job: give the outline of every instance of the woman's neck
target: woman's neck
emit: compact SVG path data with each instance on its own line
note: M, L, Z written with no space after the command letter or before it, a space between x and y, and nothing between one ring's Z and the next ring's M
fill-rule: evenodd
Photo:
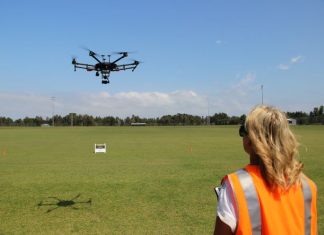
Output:
M254 154L250 154L250 165L260 165L260 160L259 156L253 153Z

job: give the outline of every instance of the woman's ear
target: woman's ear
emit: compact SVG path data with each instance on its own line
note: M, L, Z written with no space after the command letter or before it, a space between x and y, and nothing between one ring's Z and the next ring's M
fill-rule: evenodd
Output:
M243 145L245 152L249 154L253 153L253 146L251 141L249 137L248 136L244 136L246 137L243 137Z

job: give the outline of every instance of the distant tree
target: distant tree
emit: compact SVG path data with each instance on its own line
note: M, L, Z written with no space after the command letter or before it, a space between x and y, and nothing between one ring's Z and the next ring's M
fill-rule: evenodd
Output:
M322 104L319 108L319 114L320 116L324 115L324 113L322 112L324 112L323 108L324 110L324 106Z
M132 121L130 117L126 117L124 122L125 124L126 125L130 125Z
M102 120L102 125L109 126L113 126L117 124L117 122L116 118L115 118L111 116L107 116L109 117L104 117Z
M23 120L22 119L18 119L14 121L14 124L17 126L23 126L24 124Z
M0 118L0 126L10 126L14 124L14 122L11 118L1 117Z
M240 122L241 124L245 123L246 117L246 115L244 114L240 116Z
M39 116L37 116L34 118L34 122L36 126L41 126L44 122L43 118Z
M172 119L171 115L166 115L162 116L158 121L158 124L161 125L174 125L174 123L172 123Z
M309 117L309 123L312 124L324 124L323 105L322 107L322 105L319 107L314 107L313 111L310 112Z
M308 117L308 114L304 112L300 111L296 111L298 112L287 112L286 114L288 118L296 118L294 119L304 117Z
M61 120L62 120L62 125L65 126L70 126L71 125L71 121L72 115L70 114L66 114L68 115L63 116Z
M241 123L241 118L236 116L232 116L231 118L230 116L229 123L228 124L232 125L236 125Z
M23 120L23 124L26 126L35 126L36 125L33 118L25 117Z
M211 123L215 124L216 125L224 125L229 124L229 116L225 113L215 113L211 118Z
M196 116L184 113L178 113L174 115L166 115L156 118L143 118L133 115L124 119L117 117L110 116L102 117L98 116L94 117L86 114L82 115L74 113L73 116L73 126L103 126L129 125L134 122L146 123L148 125L203 125L207 124L222 125L236 125L245 122L246 116L245 114L239 116L229 116L225 113L221 112L220 113L216 113L212 116L205 117L201 116ZM5 117L0 117L0 126L39 126L45 123L52 124L52 118L54 118L54 122L55 126L67 126L71 125L71 114L69 114L64 116L56 115L51 118L47 117L44 119L39 116L33 118L27 117L15 120ZM302 111L290 112L286 113L288 118L293 118L297 120L297 124L324 124L324 106L322 105L318 107L314 107L312 111L308 114Z
M131 119L131 123L140 123L144 122L143 119L136 115L131 115L133 116L129 119Z
M308 124L309 122L309 115L305 112L299 111L295 111L297 112L287 112L286 114L288 118L296 119L297 124L301 125L304 124Z
M83 125L86 126L93 126L95 124L93 116L87 115L83 115L82 119L83 121Z

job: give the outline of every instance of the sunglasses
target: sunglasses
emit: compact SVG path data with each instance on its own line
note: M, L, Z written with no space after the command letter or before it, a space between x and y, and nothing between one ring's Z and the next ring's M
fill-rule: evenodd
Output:
M248 132L244 124L242 124L239 129L239 133L240 137L244 137L248 135Z

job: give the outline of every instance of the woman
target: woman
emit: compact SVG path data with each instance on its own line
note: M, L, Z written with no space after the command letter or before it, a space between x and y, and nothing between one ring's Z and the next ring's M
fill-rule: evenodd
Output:
M220 235L241 234L258 234L293 235L304 234L317 235L317 217L316 200L317 194L316 185L302 173L303 164L297 160L298 150L298 144L293 134L290 130L288 124L285 114L273 107L265 106L258 106L251 111L247 117L244 125L241 126L239 133L243 140L244 151L250 155L250 164L243 169L224 177L220 188L217 188L218 198L217 216L214 234Z

